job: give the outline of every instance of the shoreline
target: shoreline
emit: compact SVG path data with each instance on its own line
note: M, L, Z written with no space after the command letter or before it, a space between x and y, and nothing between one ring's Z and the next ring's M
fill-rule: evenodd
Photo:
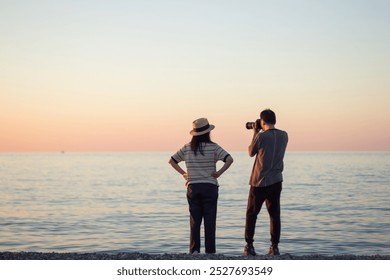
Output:
M278 256L260 255L247 257L241 256L235 256L219 254L201 254L191 255L183 253L175 253L151 254L135 252L105 253L64 253L52 252L48 253L44 252L0 252L0 260L390 260L390 255L323 255L319 254L307 255L300 255L282 254Z

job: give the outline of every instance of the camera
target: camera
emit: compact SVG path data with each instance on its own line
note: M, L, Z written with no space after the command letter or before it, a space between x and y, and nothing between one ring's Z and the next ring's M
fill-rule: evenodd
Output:
M246 125L246 129L254 129L255 127L259 129L261 129L261 124L260 119L258 119L254 122L247 122Z

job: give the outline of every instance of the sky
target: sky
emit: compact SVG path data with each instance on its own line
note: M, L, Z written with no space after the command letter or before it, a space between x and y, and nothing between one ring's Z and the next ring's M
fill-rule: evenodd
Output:
M334 0L258 1L240 0L190 1L172 0L54 1L0 0L0 152L99 151L175 151L191 139L192 120L205 116L216 127L211 134L213 140L229 151L245 151L253 134L245 129L245 122L256 120L263 109L269 108L275 111L277 118L276 127L289 133L289 151L390 151L390 0Z

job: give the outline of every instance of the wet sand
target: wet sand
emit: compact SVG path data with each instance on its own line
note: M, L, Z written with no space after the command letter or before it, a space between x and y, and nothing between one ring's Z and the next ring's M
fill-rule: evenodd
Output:
M37 252L0 252L0 260L390 260L390 255L321 255L317 254L309 255L300 255L282 254L279 256L259 255L252 257L235 256L218 254L199 254L195 255L183 254L156 254L134 253L127 253L127 252L111 254L103 253L59 253L53 252L49 253Z

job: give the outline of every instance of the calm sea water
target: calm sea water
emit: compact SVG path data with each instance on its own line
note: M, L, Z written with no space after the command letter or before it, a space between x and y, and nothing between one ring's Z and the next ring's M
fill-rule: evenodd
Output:
M184 253L188 252L189 218L184 181L167 163L170 153L0 153L0 251L85 252L107 252ZM377 254L390 255L390 152L335 153L287 152L285 159L284 182L282 196L282 233L280 246L281 252L298 255L309 254ZM245 244L243 239L249 174L254 160L243 153L231 153L236 161L220 180L220 190L217 225L217 253L241 255ZM254 244L259 254L266 254L269 242L269 224L267 210L263 208L258 220Z

